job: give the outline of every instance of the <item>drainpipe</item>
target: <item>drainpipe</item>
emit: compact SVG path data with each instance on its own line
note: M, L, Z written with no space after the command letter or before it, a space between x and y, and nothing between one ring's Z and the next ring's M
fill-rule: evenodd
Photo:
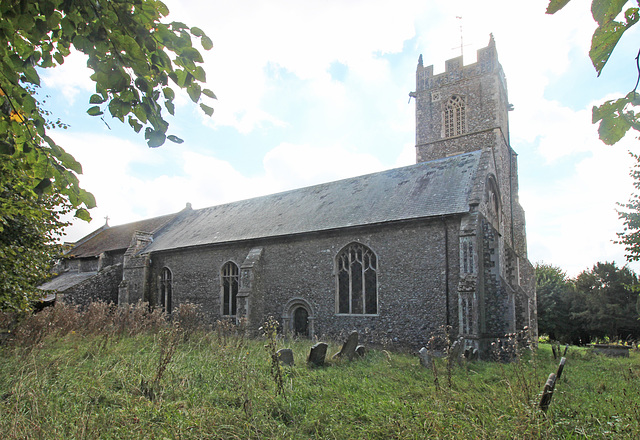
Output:
M443 217L442 222L444 230L445 257L445 283L446 317L446 325L449 326L450 324L450 311L449 298L450 294L449 289L449 258L448 253L449 247L448 230L446 221Z

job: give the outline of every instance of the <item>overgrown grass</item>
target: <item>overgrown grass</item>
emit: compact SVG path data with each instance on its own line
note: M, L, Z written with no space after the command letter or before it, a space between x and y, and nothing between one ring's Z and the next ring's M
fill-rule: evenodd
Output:
M331 361L323 368L308 368L305 362L312 342L278 338L277 345L295 350L295 367L282 367L282 392L278 391L272 372L271 358L263 340L250 340L238 335L233 327L220 323L216 332L192 328L187 338L179 324L166 322L152 331L103 333L83 330L48 331L32 348L4 345L0 354L0 432L2 438L83 439L204 439L260 439L267 438L290 439L394 439L433 439L640 438L640 354L634 351L628 359L601 357L586 349L570 348L566 367L547 414L537 409L538 397L548 374L557 370L549 345L542 345L535 353L527 352L515 363L473 362L453 365L451 387L444 381L436 388L432 369L423 368L414 355L371 350L364 359ZM435 359L439 371L446 371L446 359ZM330 343L328 358L341 347Z

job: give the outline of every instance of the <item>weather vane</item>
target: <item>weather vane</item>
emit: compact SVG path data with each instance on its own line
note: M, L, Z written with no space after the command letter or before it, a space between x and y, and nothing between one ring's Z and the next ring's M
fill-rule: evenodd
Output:
M456 16L456 19L460 20L460 56L463 56L463 47L465 47L464 43L463 42L463 31L462 20L462 16ZM454 49L458 49L456 48L451 48Z

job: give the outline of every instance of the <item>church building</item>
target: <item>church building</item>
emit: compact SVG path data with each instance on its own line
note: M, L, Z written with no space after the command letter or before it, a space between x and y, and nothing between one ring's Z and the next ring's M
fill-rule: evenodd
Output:
M483 356L495 339L529 326L535 334L537 327L534 267L528 261L524 212L518 200L517 156L509 143L507 83L492 36L488 46L477 51L477 62L465 66L461 57L447 60L445 72L434 75L433 66L424 66L420 55L417 68L415 92L410 93L416 104L416 164L409 166L202 209L187 207L178 213L114 227L104 226L75 244L66 255L65 271L42 288L57 291L62 300L83 304L99 299L125 304L142 300L171 312L182 303L196 303L209 322L225 319L241 322L255 332L270 315L278 319L284 331L304 336L337 337L356 329L367 342L419 348L444 326L451 326L454 335L463 336L467 347L477 347Z

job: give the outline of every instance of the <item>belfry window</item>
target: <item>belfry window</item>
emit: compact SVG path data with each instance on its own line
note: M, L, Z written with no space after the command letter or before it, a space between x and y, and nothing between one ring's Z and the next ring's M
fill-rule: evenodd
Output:
M221 275L222 291L222 315L229 316L235 316L237 308L237 299L239 275L238 266L232 262L228 262L223 266Z
M169 315L172 311L172 273L170 269L165 266L162 270L160 289L160 305L164 310Z
M450 137L460 135L465 132L465 105L464 101L460 96L454 95L446 102L444 110L444 137Z
M370 248L358 243L352 243L344 248L337 256L337 314L377 314L377 257Z

